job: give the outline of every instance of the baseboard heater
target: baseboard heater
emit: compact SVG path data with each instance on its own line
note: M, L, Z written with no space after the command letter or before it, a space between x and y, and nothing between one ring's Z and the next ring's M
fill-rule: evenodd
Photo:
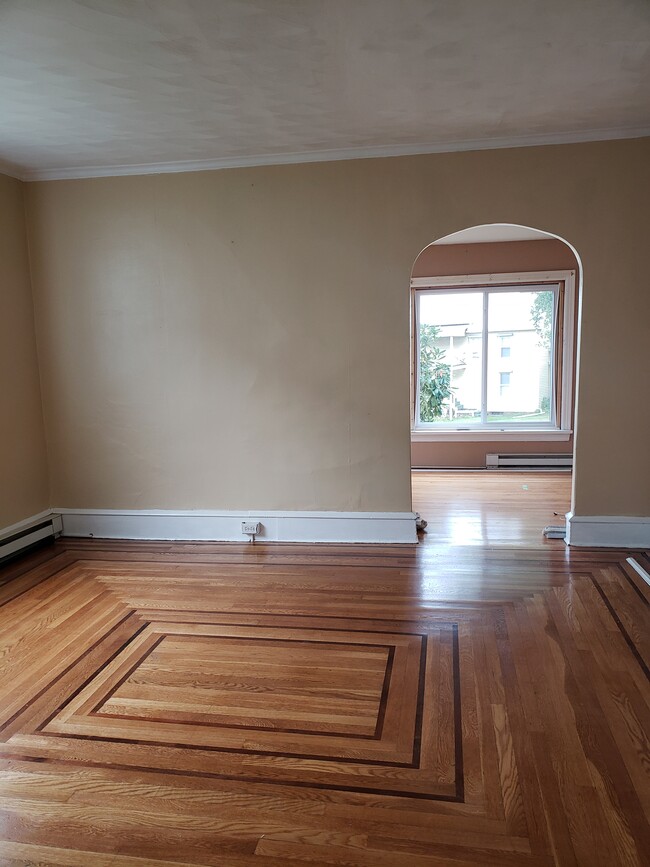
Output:
M53 515L35 524L4 536L0 538L0 563L14 557L37 544L41 544L54 539L62 531L60 515Z
M493 454L487 453L486 458L486 469L495 469L536 470L559 471L571 471L573 463L573 454L519 454L497 453Z

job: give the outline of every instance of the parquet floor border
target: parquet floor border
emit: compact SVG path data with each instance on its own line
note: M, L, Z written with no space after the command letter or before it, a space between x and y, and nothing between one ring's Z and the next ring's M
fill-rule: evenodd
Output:
M0 667L0 809L3 821L0 863L87 864L179 864L343 864L438 867L442 865L642 865L650 849L648 588L626 561L631 552L547 549L431 551L382 547L233 546L65 541L34 558L31 568L14 568L0 587L0 619L7 637ZM270 690L268 716L252 717L263 670L280 691L281 700ZM175 695L190 708L182 719L165 717L160 710ZM311 671L301 674L299 650L311 643ZM306 724L279 723L293 706ZM345 679L335 672L341 653L351 658ZM354 690L368 678L373 685L362 702ZM138 708L136 713L101 710L111 703ZM219 708L201 690L225 696ZM635 553L641 565L650 565L645 552Z

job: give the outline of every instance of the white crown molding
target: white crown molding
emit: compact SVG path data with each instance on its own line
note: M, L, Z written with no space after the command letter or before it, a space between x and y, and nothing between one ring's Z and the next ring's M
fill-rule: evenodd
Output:
M360 159L417 155L578 143L585 142L641 138L650 136L650 127L621 129L600 129L562 133L535 134L494 138L471 139L448 142L344 148L315 151L228 157L199 160L182 160L169 162L104 166L78 166L63 168L35 169L20 169L8 165L3 169L0 162L0 171L24 181L57 180L204 171L222 169Z
M24 181L26 180L27 170L20 167L12 163L0 159L0 174L19 180Z
M263 541L322 543L417 543L415 514L411 512L365 512L235 511L108 510L60 508L52 510L62 517L64 536L159 540L208 541L249 541L241 531L241 521L258 521L263 525L258 538Z
M582 547L600 547L645 549L650 548L650 517L622 516L580 516L569 512L566 516L566 543L571 546Z

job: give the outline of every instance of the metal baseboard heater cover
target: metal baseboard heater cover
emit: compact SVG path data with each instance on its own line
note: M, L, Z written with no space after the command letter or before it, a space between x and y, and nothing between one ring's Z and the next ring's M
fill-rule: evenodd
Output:
M9 559L38 543L53 538L61 532L61 524L60 517L56 515L44 519L33 525L12 533L0 538L0 563Z
M516 469L525 470L529 469L564 470L571 470L573 463L573 454L529 454L487 453L486 458L486 469Z

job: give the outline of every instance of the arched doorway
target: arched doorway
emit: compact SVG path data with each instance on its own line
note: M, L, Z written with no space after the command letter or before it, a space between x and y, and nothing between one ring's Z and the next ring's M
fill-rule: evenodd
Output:
M419 490L418 471L482 472L489 468L565 472L563 482L558 481L555 507L530 512L526 533L540 533L546 524L564 525L563 511L569 511L577 374L579 305L582 271L578 253L566 240L547 231L519 225L499 223L471 227L436 240L422 250L414 262L411 277L411 426L414 508L425 515L427 499ZM489 497L499 502L504 541L511 543L522 534L522 503L512 503L512 521L502 521L510 505L494 487L495 475L491 476ZM475 519L481 511L481 527L470 517L463 523L482 539L489 533L485 525L485 509L477 502ZM487 483L477 476L476 489ZM517 484L511 479L503 489Z

